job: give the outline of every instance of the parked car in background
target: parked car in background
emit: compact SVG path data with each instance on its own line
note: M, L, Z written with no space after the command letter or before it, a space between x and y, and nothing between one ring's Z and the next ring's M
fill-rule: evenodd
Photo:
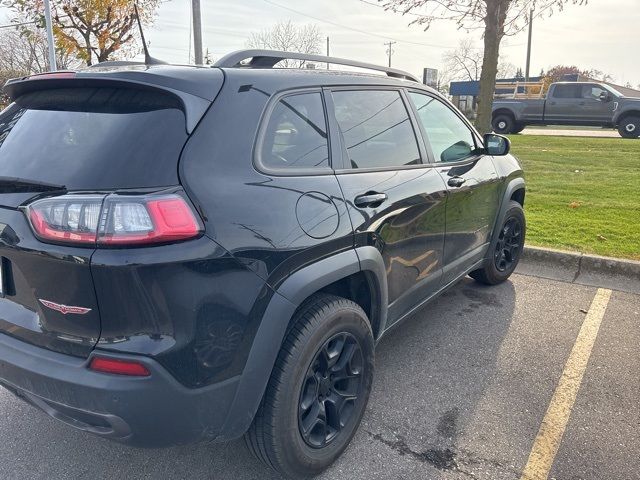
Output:
M496 99L493 104L492 126L494 131L501 134L518 133L529 125L555 125L592 126L608 128L617 128L620 135L625 138L640 138L640 98L625 97L609 85L591 82L559 82L551 85L545 98L535 99L526 98Z
M50 416L80 430L129 445L162 447L198 441L227 441L244 435L249 449L267 465L290 477L313 476L329 466L348 446L364 414L372 384L376 341L423 305L467 275L490 286L507 280L517 265L525 239L525 184L520 164L509 152L509 139L493 133L482 137L440 94L401 71L328 57L255 50L230 53L211 68L109 63L78 72L58 72L9 81L4 89L13 101L0 118L0 384ZM288 58L382 70L386 75L270 67Z

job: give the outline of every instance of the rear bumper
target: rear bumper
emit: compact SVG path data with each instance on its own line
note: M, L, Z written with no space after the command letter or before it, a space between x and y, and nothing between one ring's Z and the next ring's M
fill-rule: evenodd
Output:
M207 439L214 440L219 436L236 393L239 376L200 389L189 389L179 383L158 363L146 357L99 352L101 356L135 360L144 364L152 374L148 377L129 377L99 373L87 370L90 359L82 359L42 349L0 333L0 384L49 415L75 428L130 445L142 447L161 447L185 444Z

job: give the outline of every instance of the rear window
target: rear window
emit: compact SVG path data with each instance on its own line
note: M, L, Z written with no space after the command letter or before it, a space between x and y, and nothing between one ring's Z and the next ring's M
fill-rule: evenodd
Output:
M318 91L313 93L295 94L281 99L275 107L268 122L263 141L261 153L261 160L264 166L271 168L283 169L306 168L325 168L329 167L328 140L322 97Z
M177 166L180 153L187 138L184 115L176 97L158 92L117 88L74 88L31 92L20 97L0 114L0 177L11 177L60 185L70 190L151 187L174 185L178 183Z

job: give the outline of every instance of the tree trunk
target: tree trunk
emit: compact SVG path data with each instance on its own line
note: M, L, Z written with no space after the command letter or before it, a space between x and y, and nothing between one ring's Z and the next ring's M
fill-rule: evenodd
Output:
M88 67L92 65L92 52L90 35L91 34L87 33L84 36L85 43L86 45L87 57L86 61Z
M486 0L487 8L487 13L485 18L484 45L484 53L483 62L480 80L480 90L478 100L478 115L475 123L477 128L482 134L487 133L492 131L491 123L492 117L492 106L498 67L499 51L500 43L504 34L504 25L506 18L506 14L512 0Z

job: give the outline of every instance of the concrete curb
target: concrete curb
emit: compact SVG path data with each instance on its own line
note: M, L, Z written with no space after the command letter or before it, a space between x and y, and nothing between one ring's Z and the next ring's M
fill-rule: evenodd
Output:
M640 262L631 260L620 259L530 246L525 246L521 261L517 269L518 273L585 285L603 287L634 293L640 293Z

